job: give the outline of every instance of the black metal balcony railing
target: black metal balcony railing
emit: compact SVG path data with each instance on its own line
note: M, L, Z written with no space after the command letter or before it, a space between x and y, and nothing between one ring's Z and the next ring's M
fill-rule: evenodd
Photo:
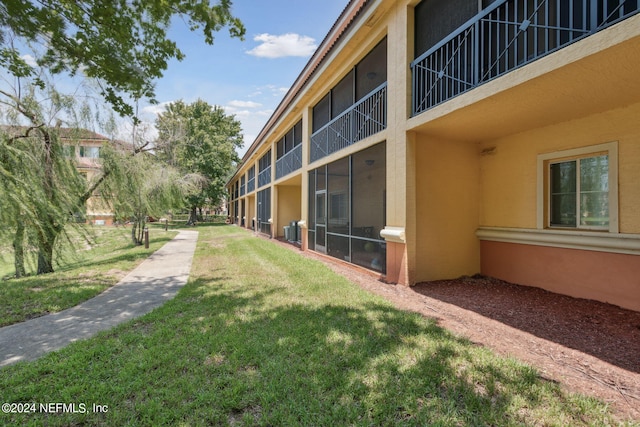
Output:
M276 179L278 179L289 174L290 173L301 168L302 166L302 145L300 144L295 147L290 151L276 161Z
M311 162L326 156L385 129L387 125L387 96L387 83L385 82L351 107L322 127L311 136L310 157Z
M266 168L258 174L258 188L271 183L271 166L269 166Z
M250 193L254 191L255 189L255 178L252 178L248 180L246 186L247 184L247 193Z
M413 116L430 108L561 48L610 26L639 12L639 0L498 0L439 43L416 59L411 65L413 92L412 104Z

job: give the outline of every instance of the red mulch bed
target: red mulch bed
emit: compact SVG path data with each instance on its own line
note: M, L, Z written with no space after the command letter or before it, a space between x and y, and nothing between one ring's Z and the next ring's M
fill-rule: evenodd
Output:
M307 250L301 255L323 261L336 272L350 279L364 289L382 296L401 309L417 312L428 317L436 318L441 326L476 343L487 347L502 355L514 357L537 368L543 378L559 383L567 390L593 396L608 403L620 420L640 420L640 313L608 304L556 294L537 288L516 285L495 279L479 276L423 283L410 288L382 283L376 274ZM295 250L294 246L279 242L284 246Z

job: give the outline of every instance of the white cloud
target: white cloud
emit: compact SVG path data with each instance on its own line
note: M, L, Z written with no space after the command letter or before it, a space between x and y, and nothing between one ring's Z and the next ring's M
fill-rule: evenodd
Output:
M248 117L252 114L254 114L254 113L248 110L242 110L227 106L228 107L224 107L225 112L228 114L233 115L238 119L240 119L244 117Z
M273 85L267 85L266 88L270 92L272 96L281 97L282 97L286 94L289 89L289 87L280 87Z
M157 103L159 104L148 105L142 108L142 113L145 114L157 115L164 112L166 110L166 106L167 106L173 102L174 101L165 101L167 102Z
M313 38L293 33L288 33L280 35L273 35L266 33L254 36L254 40L262 43L247 52L248 54L259 57L272 58L287 57L291 56L304 57L311 56L317 47Z
M248 120L249 122L253 122L256 120L263 124L266 118L270 117L274 110L259 110L259 111L243 109L236 109L232 107L224 107L226 114L233 114L238 119L242 121Z
M34 67L38 66L37 65L37 63L35 59L32 55L28 54L26 54L21 57L29 66Z
M256 102L250 101L233 100L228 103L229 108L230 107L239 108L257 108L262 106L262 104Z

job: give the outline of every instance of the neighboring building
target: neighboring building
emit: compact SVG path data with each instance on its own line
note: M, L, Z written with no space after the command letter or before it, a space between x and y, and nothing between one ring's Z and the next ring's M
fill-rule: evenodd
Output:
M572 296L603 301L640 311L640 2L615 0L351 0L248 151L228 184L230 217L238 224L273 237L284 237L285 227L298 220L301 229L288 228L288 239L299 240L303 249L315 251L376 271L387 281L406 285L479 273Z
M100 152L105 144L111 143L110 139L102 135L85 129L65 128L57 128L57 132L64 148L64 153L67 157L75 159L77 170L90 182L100 173L102 166L100 158ZM86 204L86 211L76 213L77 220L97 225L112 225L114 221L114 215L108 203L104 200L99 191L96 191L89 199ZM20 126L2 126L3 131L15 135L23 134L27 128Z
M87 182L92 182L101 172L102 164L100 158L100 153L104 145L110 143L109 138L88 130L82 129L60 128L60 137L64 141L66 154L71 157L76 159L78 171L87 179ZM108 202L105 200L98 189L89 199L86 204L86 210L85 214L86 222L95 225L113 225L114 221L114 214Z

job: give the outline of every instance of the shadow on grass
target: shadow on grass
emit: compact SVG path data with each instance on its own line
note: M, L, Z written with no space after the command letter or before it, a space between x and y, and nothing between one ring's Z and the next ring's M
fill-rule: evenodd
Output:
M0 327L38 317L70 307L93 297L114 284L117 281L101 273L92 274L91 277L83 277L69 278L56 273L46 275L32 276L19 279L14 279L3 283L3 299L0 303L0 309L3 313L0 317Z
M17 279L3 281L2 298L0 302L0 327L9 325L63 310L72 307L97 295L117 283L120 278L125 272L120 269L131 270L133 265L149 257L154 250L127 244L97 258L85 259L79 259L73 262L67 260L66 264L57 267L54 273L39 275L33 275ZM155 245L159 248L172 239L163 235L150 240L151 245Z
M180 222L170 222L166 227L168 231L191 230L197 230L200 228L221 227L232 226L223 222L199 222L195 225L187 225L185 220ZM159 230L165 231L165 224L161 222L154 222L147 225L150 231Z
M284 301L285 292L277 286L262 288L257 283L234 287L222 267L185 285L176 298L148 315L48 356L32 364L11 366L0 370L0 389L6 390L4 401L73 401L74 397L109 406L107 414L27 414L29 422L53 425L87 424L100 425L231 425L548 425L589 424L604 411L601 407L584 416L579 405L562 395L557 385L542 381L533 370L511 361L491 359L486 350L455 337L417 314L404 312L371 300L353 306L347 301L316 305L299 300ZM8 414L2 421L18 424L26 420L25 414Z
M632 372L640 373L640 313L604 303L557 294L538 288L516 285L494 279L480 277L422 283L415 286L413 290L423 295L466 309L542 338L585 353Z
M160 248L173 239L165 236L162 236L149 239L150 246L159 244L155 250L151 249L145 249L144 246L136 245L128 243L114 249L113 255L105 255L99 260L93 259L89 261L85 260L80 260L74 263L70 263L58 269L57 271L66 271L76 269L84 266L91 267L114 264L114 265L120 262L134 262L147 258L156 250Z
M398 423L420 425L491 425L535 422L546 409L561 400L558 386L542 381L532 369L512 361L490 362L486 351L452 335L420 316L396 310L387 305L369 302L357 307L339 304L318 306L295 304L274 305L279 289L227 288L227 277L197 278L181 291L180 296L134 327L148 335L136 342L142 354L135 358L136 374L145 377L145 384L128 403L136 407L137 420L166 421L149 402L156 395L171 393L171 399L163 410L174 414L173 422L186 419L175 414L182 402L193 399L207 402L206 408L196 408L184 417L220 424L271 425L385 425ZM559 408L547 421L565 422L580 416L576 405L567 404ZM176 372L200 394L194 397L177 385ZM115 363L127 363L125 357Z

